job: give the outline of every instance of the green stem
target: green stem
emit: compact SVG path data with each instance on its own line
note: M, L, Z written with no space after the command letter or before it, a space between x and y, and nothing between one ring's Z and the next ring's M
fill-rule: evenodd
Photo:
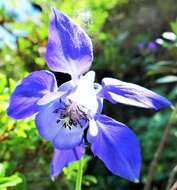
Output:
M76 182L75 190L81 190L82 177L83 173L83 159L80 159L78 162L78 171L77 175Z

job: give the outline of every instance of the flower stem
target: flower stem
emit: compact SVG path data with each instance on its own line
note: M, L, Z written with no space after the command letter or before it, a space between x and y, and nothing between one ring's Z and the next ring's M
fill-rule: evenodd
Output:
M78 171L77 175L76 182L75 190L81 190L82 177L83 173L83 159L80 159L78 162Z

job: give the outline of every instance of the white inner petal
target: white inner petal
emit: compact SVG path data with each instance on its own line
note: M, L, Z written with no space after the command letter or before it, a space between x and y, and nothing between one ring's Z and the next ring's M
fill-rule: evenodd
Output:
M46 94L40 99L39 100L37 103L39 105L43 105L47 104L52 101L60 97L62 97L60 96L64 94L60 92L49 92Z
M97 112L98 107L98 103L96 95L96 90L95 92L94 85L95 74L92 70L85 75L86 76L81 77L78 83L78 85L76 91L68 96L69 99L76 103L85 107L95 113Z
M98 132L98 128L96 123L94 119L93 119L89 121L89 131L91 136L97 136Z

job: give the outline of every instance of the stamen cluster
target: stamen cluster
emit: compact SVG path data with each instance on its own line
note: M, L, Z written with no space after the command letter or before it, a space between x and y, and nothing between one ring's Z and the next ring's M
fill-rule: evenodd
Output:
M81 122L83 119L86 123L88 121L87 110L82 106L75 103L71 101L70 101L69 105L64 104L64 108L59 108L55 109L53 113L57 113L58 115L58 117L56 121L57 124L63 125L64 128L69 128L71 130L73 126L77 127L78 125L82 128L83 127Z

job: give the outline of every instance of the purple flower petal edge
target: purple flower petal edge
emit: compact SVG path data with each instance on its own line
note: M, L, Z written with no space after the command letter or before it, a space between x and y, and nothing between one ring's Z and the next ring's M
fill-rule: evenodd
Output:
M124 82L113 78L104 78L102 81L103 88L101 94L100 92L100 96L101 96L113 103L117 103L117 102L129 105L131 105L144 108L148 108L157 110L167 106L172 105L172 103L167 99L145 88L135 84L131 83Z
M96 136L92 136L92 135L88 133L88 140L91 144L91 148L92 152L102 160L110 171L114 174L129 180L134 181L138 181L141 165L141 158L140 147L139 142L135 134L127 127L123 124L106 116L102 115L100 115L97 119L96 121L98 129L98 133Z
M47 71L43 70L39 71L36 71L31 73L21 81L19 85L17 85L10 98L10 101L9 106L7 110L7 114L11 117L15 119L23 119L31 116L35 113L39 111L40 106L37 105L37 103L46 93L51 92L57 90L57 84L55 78L53 74Z
M76 78L87 71L90 67L93 59L93 50L92 43L90 39L83 29L77 25L67 16L56 9L52 9L52 11L50 19L48 39L48 43L47 48L46 55L45 57L49 68L54 71L66 73L71 74L72 78Z
M65 166L66 166L70 163L75 161L80 160L84 153L84 145L82 144L78 146L77 146L74 148L73 149L61 150L55 148L54 151L53 160L52 158L51 167L51 176L53 176L54 177L59 175Z

